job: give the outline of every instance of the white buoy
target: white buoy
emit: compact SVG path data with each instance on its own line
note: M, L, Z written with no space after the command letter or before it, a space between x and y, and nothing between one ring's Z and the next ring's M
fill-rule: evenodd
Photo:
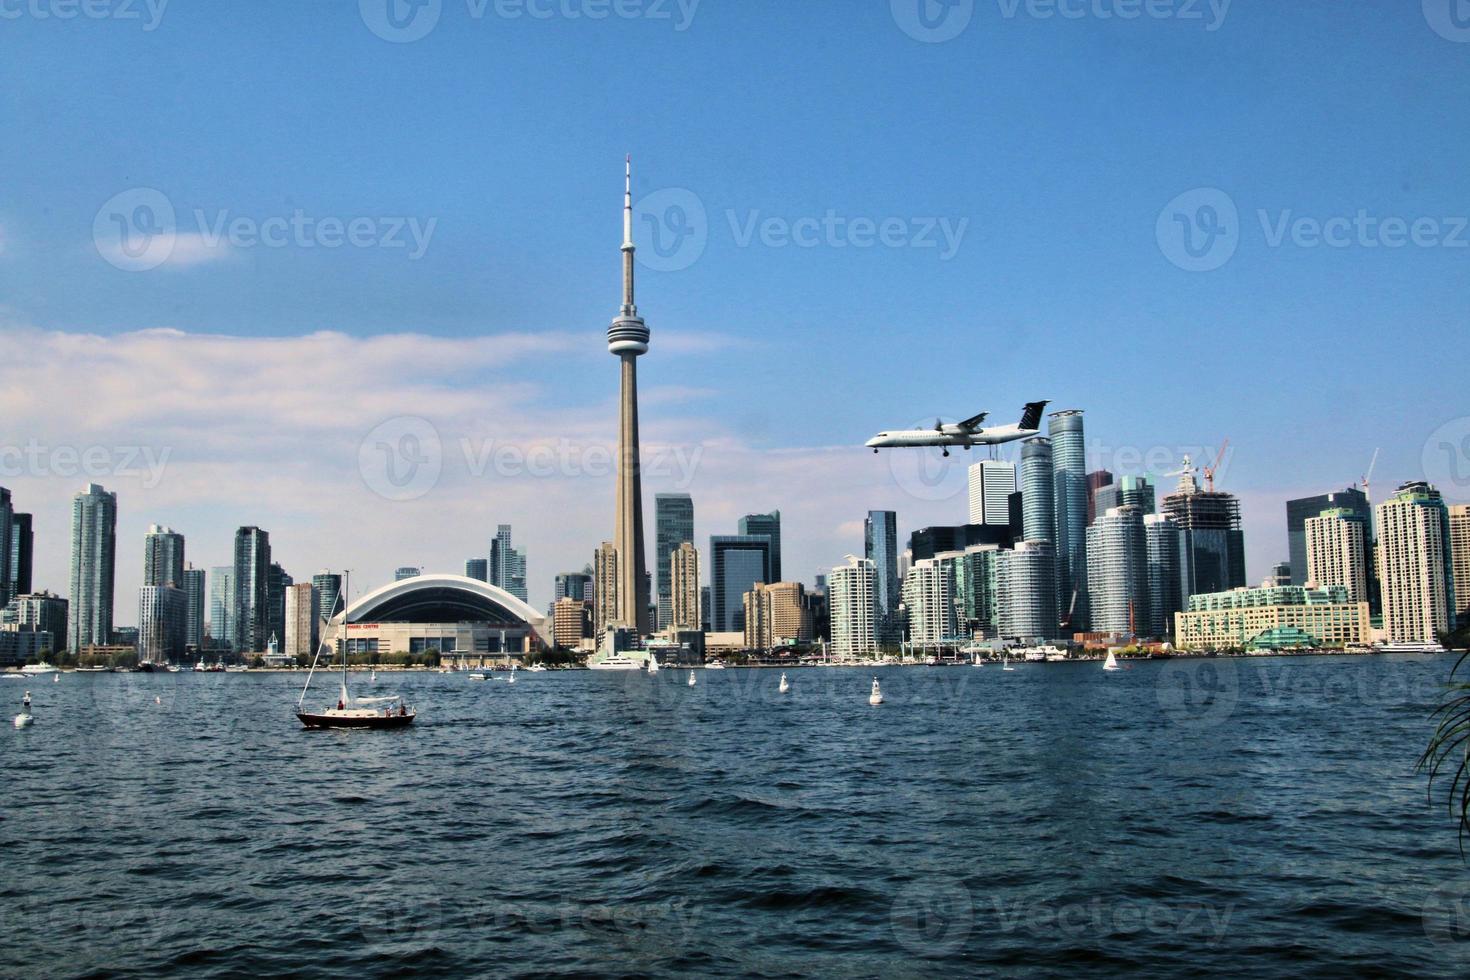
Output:
M157 705L161 705L161 696L156 696L155 699L155 704Z
M27 710L15 716L13 723L15 728L19 729L29 727L33 722L33 717Z
M790 685L784 672L782 673L778 687L778 691L783 694L788 692L790 688Z
M875 677L873 680L869 701L869 705L880 705L884 703L884 698L877 678Z
M696 679L693 671L691 669L687 682L688 686L696 686Z
M512 665L510 673L506 683L515 684L516 666Z

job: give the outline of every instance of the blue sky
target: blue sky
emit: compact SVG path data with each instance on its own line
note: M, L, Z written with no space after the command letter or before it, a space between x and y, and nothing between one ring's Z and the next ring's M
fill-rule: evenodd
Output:
M67 336L120 340L157 327L180 331L179 355L200 335L291 340L327 330L353 337L550 338L515 358L404 359L414 401L452 444L461 426L491 438L499 432L601 434L617 378L602 335L616 307L621 158L633 152L639 202L697 204L704 250L684 268L640 270L639 299L654 339L641 368L650 431L746 461L724 477L712 461L694 485L701 542L747 510L787 511L788 566L809 575L862 545L850 527L870 505L898 508L903 528L963 517L962 497L916 501L886 460L848 451L878 429L987 409L1007 422L1032 397L1084 409L1095 456L1233 443L1222 482L1245 499L1252 579L1286 551L1280 500L1348 484L1382 446L1374 490L1426 475L1425 458L1470 434L1457 351L1464 343L1470 203L1465 106L1470 105L1470 45L1426 3L1247 2L1152 7L1171 16L1118 17L1128 0L1062 4L1081 17L1041 16L1052 6L977 0L958 36L933 44L904 32L916 0L817 3L625 0L627 15L588 20L598 0L558 0L544 20L446 0L426 37L402 44L383 40L376 0L235 5L171 0L154 23L142 0L99 19L44 17L65 0L24 0L0 24L0 302L13 354L50 335L56 367L117 363ZM611 481L583 480L565 500L591 515L573 529L538 507L536 487L462 485L432 509L451 516L394 554L341 556L289 494L361 491L349 446L354 428L404 412L394 377L340 431L348 451L257 503L207 488L249 479L251 470L214 469L211 428L160 416L148 399L179 374L160 371L122 422L56 412L57 391L11 392L9 443L42 429L53 443L160 444L173 449L175 493L154 499L122 478L122 588L146 522L185 524L199 564L221 563L234 525L271 521L299 572L354 561L386 574L419 539L425 563L448 567L502 519L525 529L536 601L611 530ZM199 226L239 219L255 226L300 209L312 221L370 219L378 237L399 221L433 229L417 259L406 248L199 242ZM115 267L93 233L105 203L145 187L175 208L179 237L167 262L144 272ZM1230 256L1210 271L1185 271L1158 220L1172 200L1217 188L1237 211ZM286 387L233 410L287 435L301 418L274 414L313 373L304 350L262 343L237 349ZM1314 244L1309 226L1272 243L1280 223L1359 215L1426 222L1422 243L1388 248L1376 231L1341 248ZM60 520L77 481L47 472L6 475L19 503ZM842 231L799 248L780 229L828 216L895 228L891 247ZM1470 467L1429 469L1457 500L1470 493ZM189 379L196 405L230 377ZM819 483L822 519L795 523ZM63 589L64 553L41 567ZM462 406L438 420L433 406L451 395ZM299 454L311 453L314 427L302 425ZM153 364L169 361L165 343L148 345ZM65 552L60 527L40 547ZM946 248L939 227L964 232Z

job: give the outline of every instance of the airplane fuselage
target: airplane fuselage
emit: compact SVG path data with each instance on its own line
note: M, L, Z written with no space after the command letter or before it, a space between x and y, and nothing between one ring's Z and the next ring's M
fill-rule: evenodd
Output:
M945 425L939 428L900 430L880 433L864 444L870 448L957 447L968 448L975 446L1000 444L1036 435L1039 430L1024 430L1014 425L971 430L967 430L957 425Z

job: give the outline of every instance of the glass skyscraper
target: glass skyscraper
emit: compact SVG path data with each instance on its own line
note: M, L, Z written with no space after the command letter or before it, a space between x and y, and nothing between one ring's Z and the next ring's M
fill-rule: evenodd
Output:
M232 646L237 654L249 654L264 651L269 640L270 618L270 576L271 558L268 532L252 525L237 529L235 541L233 586L234 610L231 618L233 630Z
M1083 414L1079 409L1054 412L1049 417L1049 433L1053 452L1055 538L1058 569L1058 599L1062 610L1072 609L1071 624L1085 628L1090 620L1088 608L1087 518L1088 500Z
M84 646L111 643L114 600L115 565L115 541L117 510L116 494L96 484L90 484L73 498L70 578L69 649L78 655Z
M1148 633L1152 620L1149 601L1147 549L1142 511L1134 505L1112 508L1097 516L1087 535L1089 602L1092 630L1143 635Z
M1024 440L1021 451L1021 483L1023 524L1021 538L1028 541L1054 542L1056 530L1054 503L1053 451L1049 438L1039 436Z
M185 562L185 540L183 535L169 528L154 524L149 527L144 543L144 565L143 586L167 586L182 587Z
M1149 599L1149 614L1148 635L1158 638L1174 635L1174 614L1182 611L1179 528L1167 515L1149 514L1144 517L1144 530L1148 567Z
M1288 553L1291 570L1291 584L1304 585L1308 579L1308 568L1305 523L1308 518L1316 517L1328 510L1339 509L1348 511L1360 517L1368 529L1367 539L1369 550L1367 561L1371 576L1373 561L1371 545L1373 538L1373 515L1366 493L1351 487L1340 491L1286 501L1287 521Z
M747 515L739 520L737 528L738 535L757 535L767 537L771 544L769 574L771 583L782 581L781 544L781 516L779 511L774 511L768 514Z
M655 499L655 542L656 552L654 565L657 607L657 629L667 629L673 620L672 557L682 543L694 541L694 511L692 499L688 493L657 493Z
M223 649L232 648L235 639L234 622L235 599L234 594L234 566L216 566L211 569L209 577L210 598L208 631L214 647Z
M710 538L711 602L710 622L712 631L731 632L743 630L744 595L756 582L770 582L771 541L765 535L725 535Z
M875 576L874 604L877 626L877 641L881 646L897 643L901 638L897 612L899 601L898 559L897 548L898 543L896 511L869 511L865 520L865 557L874 564Z

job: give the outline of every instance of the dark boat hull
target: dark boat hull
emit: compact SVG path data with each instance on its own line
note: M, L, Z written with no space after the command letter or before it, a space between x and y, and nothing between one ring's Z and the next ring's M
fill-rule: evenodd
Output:
M298 718L306 728L321 729L393 729L407 727L415 720L416 714L361 717L344 717L303 712L297 712Z

